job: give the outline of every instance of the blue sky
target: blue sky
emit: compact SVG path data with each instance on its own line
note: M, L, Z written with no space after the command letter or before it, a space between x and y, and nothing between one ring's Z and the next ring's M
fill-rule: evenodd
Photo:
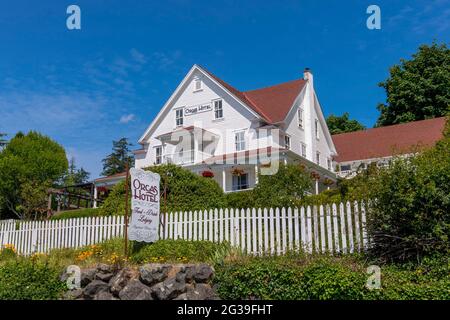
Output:
M200 64L240 90L248 90L299 78L304 68L309 67L313 70L316 87L325 115L349 112L351 116L371 128L377 119L376 105L385 99L384 91L376 85L387 77L389 67L414 53L419 45L435 41L448 43L450 39L450 0L368 1L361 0L333 1L300 0L296 1L187 1L117 1L113 0L35 1L14 0L0 10L0 131L12 136L18 131L38 130L64 145L69 156L74 156L77 162L97 177L101 171L101 160L110 152L112 140L125 136L137 146L137 140L186 73L194 63ZM66 7L75 3L81 7L81 30L67 30L66 25ZM381 7L381 30L366 29L366 9L371 3Z

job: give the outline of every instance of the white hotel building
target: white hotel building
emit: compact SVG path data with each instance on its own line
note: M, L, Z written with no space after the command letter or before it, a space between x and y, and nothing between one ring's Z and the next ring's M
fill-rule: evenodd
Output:
M268 174L281 163L297 163L304 166L310 173L315 182L312 192L318 192L330 186L336 179L333 162L333 157L337 155L336 150L326 124L314 87L313 75L310 70L306 69L302 78L265 88L242 92L226 83L198 65L194 65L181 82L139 140L142 149L135 151L135 167L142 168L169 162L182 166L200 175L213 177L225 192L252 189L258 181L258 173Z
M244 92L238 90L199 66L194 65L138 141L143 148L135 151L135 167L140 168L171 162L184 167L200 175L212 176L226 193L253 188L258 182L258 173L269 174L281 163L296 163L305 167L314 181L313 194L333 186L338 176L342 178L350 178L370 164L381 166L388 165L393 156L413 154L422 148L432 147L442 137L446 121L444 117L358 131L330 136L314 87L313 76L310 70L306 69L302 78L273 86ZM99 178L94 181L94 198L97 199L97 191L109 188L125 178L125 173L119 173L111 176Z

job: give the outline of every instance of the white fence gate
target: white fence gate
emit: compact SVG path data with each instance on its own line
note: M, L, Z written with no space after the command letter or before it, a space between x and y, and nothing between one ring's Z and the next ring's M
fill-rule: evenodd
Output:
M348 202L323 206L310 206L297 208L255 209L220 209L169 213L163 214L164 227L160 228L160 238L167 239L206 240L216 242L228 241L232 246L241 248L243 252L250 254L280 254L300 248L308 252L349 253L358 252L367 247L366 222L366 205L362 202ZM76 248L100 242L115 237L123 237L124 225L124 216L79 218L59 220L23 222L15 221L0 224L0 245L13 244L19 253L26 255L36 252L46 252L58 248Z

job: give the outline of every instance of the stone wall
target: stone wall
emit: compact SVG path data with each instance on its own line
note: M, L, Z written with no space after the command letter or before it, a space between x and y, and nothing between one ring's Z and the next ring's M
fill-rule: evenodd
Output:
M219 299L214 289L211 284L214 274L214 268L206 264L148 264L138 267L126 267L118 269L106 264L99 264L94 268L82 269L80 283L81 288L71 290L65 293L64 299L88 300L206 300ZM66 281L70 274L64 273L61 277L61 281Z

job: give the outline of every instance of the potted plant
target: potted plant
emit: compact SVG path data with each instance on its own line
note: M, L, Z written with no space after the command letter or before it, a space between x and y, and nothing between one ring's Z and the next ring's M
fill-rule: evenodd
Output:
M207 178L211 178L214 177L214 173L212 171L206 170L202 172L202 176Z
M232 173L232 175L236 176L240 176L244 174L244 170L243 169L235 168L234 168L231 173Z

